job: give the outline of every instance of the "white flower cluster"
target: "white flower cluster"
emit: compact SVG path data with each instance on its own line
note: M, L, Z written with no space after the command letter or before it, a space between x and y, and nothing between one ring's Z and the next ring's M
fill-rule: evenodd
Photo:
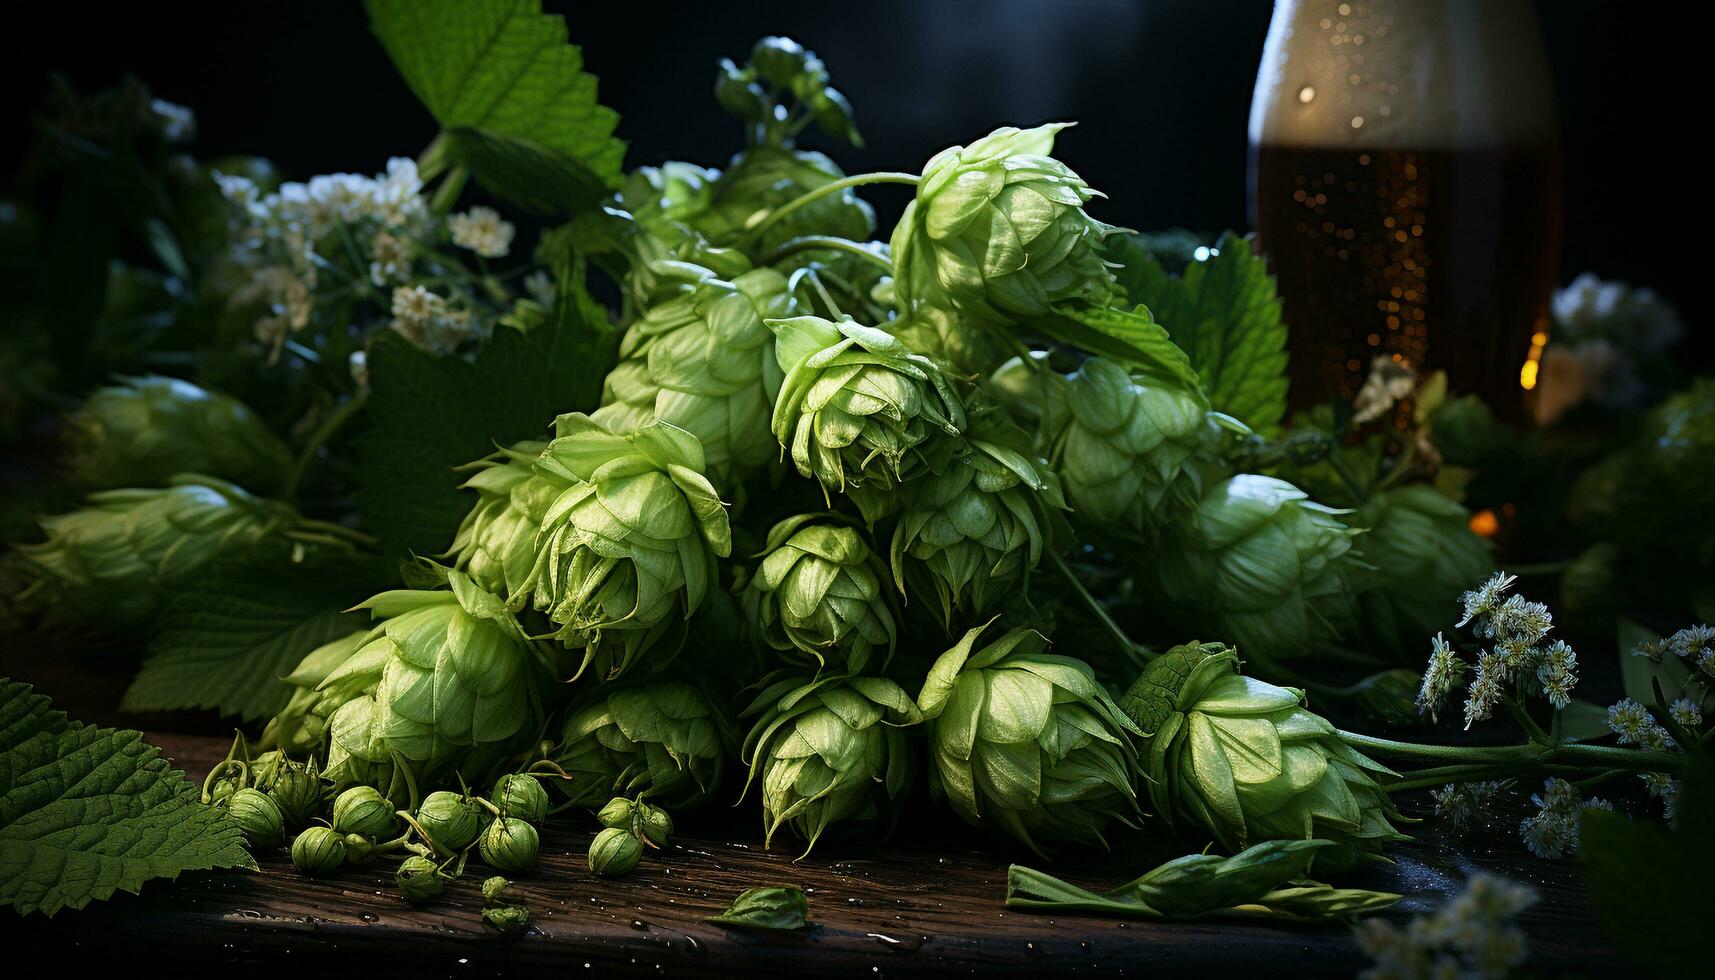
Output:
M1684 334L1684 324L1678 312L1650 289L1634 289L1624 282L1603 280L1585 272L1553 297L1554 338L1542 355L1536 412L1539 423L1548 424L1575 405L1588 400L1611 408L1638 405L1646 391L1639 365L1660 355Z
M223 194L249 218L259 233L275 235L299 233L313 243L342 228L375 221L382 229L401 230L426 220L427 208L421 197L422 183L414 160L400 157L388 160L386 171L373 177L346 173L315 176L309 182L285 182L273 193L264 196L250 179L240 176L217 174L216 179Z
M447 221L452 240L455 245L467 249L484 258L499 258L508 254L515 234L515 226L504 220L492 207L476 206L463 213L451 215Z
M1520 833L1531 852L1539 858L1556 859L1577 850L1579 842L1579 824L1583 810L1591 808L1614 810L1612 803L1600 798L1584 799L1577 787L1563 779L1551 777L1545 781L1542 792L1531 797L1531 801L1538 807L1538 812L1525 818L1520 825Z
M1359 946L1373 959L1373 964L1358 975L1365 980L1428 980L1432 978L1505 978L1526 961L1529 952L1526 936L1515 920L1538 899L1534 890L1481 871L1470 878L1464 891L1438 910L1412 918L1403 928L1379 917L1359 922L1354 929Z
M415 345L432 353L450 354L472 335L472 321L468 311L452 309L444 298L420 286L393 290L391 308L393 316L391 327Z
M1446 821L1453 832L1462 832L1469 829L1483 829L1493 824L1497 811L1496 804L1501 794L1511 786L1511 780L1484 781L1455 784L1450 783L1438 790L1431 790L1435 815Z
M1461 597L1464 614L1457 627L1470 625L1478 638L1490 641L1490 646L1478 652L1464 707L1465 727L1490 717L1507 692L1507 685L1517 678L1528 691L1542 694L1556 709L1568 706L1578 679L1578 654L1562 640L1542 645L1554 623L1546 606L1517 595L1505 595L1517 578L1502 572ZM1440 633L1432 641L1432 651L1417 698L1418 709L1434 718L1447 698L1464 684L1468 666Z

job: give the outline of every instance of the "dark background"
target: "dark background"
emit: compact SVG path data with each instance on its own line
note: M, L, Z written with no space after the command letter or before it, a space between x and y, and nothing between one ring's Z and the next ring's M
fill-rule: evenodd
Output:
M1071 118L1082 123L1059 143L1062 156L1110 197L1098 216L1144 230L1177 225L1212 231L1245 225L1245 128L1254 77L1271 9L1269 0L995 0L991 2L885 0L759 4L550 3L601 80L601 100L619 111L632 165L681 158L718 165L736 148L739 133L709 96L717 58L742 56L762 33L788 33L819 52L856 108L866 148L829 147L846 170L915 169L934 151L1000 126ZM40 104L49 71L62 71L84 91L134 72L165 98L194 107L200 127L199 156L244 152L267 156L294 178L337 170L378 171L389 155L415 155L429 142L434 125L391 69L356 0L43 6L0 65L0 89L5 95L0 183L10 184L22 151L21 128ZM1707 37L1687 20L1697 7L1596 0L1545 0L1539 6L1559 92L1568 169L1564 278L1584 269L1653 286L1691 314L1704 273L1698 253L1705 204L1689 209L1707 176L1695 163L1707 96ZM889 222L897 192L882 188L872 194Z

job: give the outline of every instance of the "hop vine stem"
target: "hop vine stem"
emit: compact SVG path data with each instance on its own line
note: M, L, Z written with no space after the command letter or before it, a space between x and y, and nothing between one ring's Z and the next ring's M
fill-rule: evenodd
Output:
M1458 746L1403 742L1341 730L1337 734L1348 746L1381 756L1448 763L1448 767L1405 773L1407 784L1434 774L1433 783L1496 777L1552 768L1676 773L1682 770L1686 762L1685 754L1575 743L1534 741L1516 745L1496 746ZM1460 779L1447 778L1462 766L1472 771ZM1406 784L1394 784L1390 789L1403 789Z
M1103 605L1089 592L1063 557L1057 553L1049 552L1049 560L1071 586L1113 639L1115 644L1131 663L1141 667L1147 660L1140 654L1138 645L1130 638L1111 616Z
M788 240L771 252L764 261L764 265L773 265L794 254L811 250L838 250L862 257L891 272L892 263L863 244L848 239L832 236L803 236Z
M851 176L825 184L765 214L753 224L746 228L746 234L757 235L789 214L822 198L854 187L882 183L917 185L920 178L914 174L898 172L876 172Z

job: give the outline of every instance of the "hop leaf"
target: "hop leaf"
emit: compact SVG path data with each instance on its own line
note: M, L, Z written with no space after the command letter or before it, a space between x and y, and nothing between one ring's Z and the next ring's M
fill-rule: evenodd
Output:
M723 925L755 929L791 931L803 928L807 923L808 903L804 892L796 887L784 886L766 886L749 889L737 896L729 908L719 915L708 917L708 921Z

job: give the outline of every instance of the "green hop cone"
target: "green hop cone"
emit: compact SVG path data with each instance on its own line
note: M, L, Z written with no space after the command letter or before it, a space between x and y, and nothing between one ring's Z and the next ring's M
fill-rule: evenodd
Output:
M276 757L272 762L259 765L255 769L258 788L262 788L280 810L285 826L292 828L304 827L321 812L324 783L315 758L302 765L283 757Z
M890 562L897 588L932 594L943 623L951 625L956 609L977 616L989 610L1008 590L1017 585L1036 567L1053 530L1054 513L1065 508L1057 478L1046 465L1002 444L974 438L967 441L961 454L941 471L905 485L900 495L904 507L893 535Z
M565 484L534 469L534 462L548 443L525 440L464 468L475 471L462 487L477 492L478 500L462 521L448 555L454 558L454 565L479 586L512 603L523 602L536 557L535 541L542 519Z
M551 803L538 778L527 774L515 773L501 776L495 784L490 799L503 814L518 817L532 823L538 823L546 817Z
M429 858L418 855L411 855L404 859L395 873L395 883L407 901L414 905L426 904L439 897L445 889L445 878L436 862Z
M42 606L52 615L80 615L113 625L130 626L146 624L171 592L192 582L219 559L258 555L273 546L283 562L289 556L290 534L301 522L294 510L284 504L254 497L237 486L210 477L188 476L175 477L166 488L109 490L90 494L85 508L41 519L46 541L17 546L29 584L19 599Z
M956 311L944 307L923 304L906 314L886 322L885 327L909 348L932 358L954 374L965 377L984 377L1011 358L1011 349L1002 337L993 331L971 327Z
M657 647L663 651L652 666L663 667L683 642L688 618L699 607L718 576L717 558L730 554L731 534L724 505L704 474L704 453L695 435L658 421L628 435L615 433L584 415L572 414L557 419L557 435L538 463L538 469L568 483L542 520L534 579L534 603L560 628L555 635L568 644L584 644L583 670L593 663L606 680L620 676L646 650Z
M687 223L716 245L742 242L745 249L758 262L792 238L810 235L834 236L862 242L874 231L874 211L849 188L834 192L798 208L767 227L760 235L748 240L744 234L752 222L806 194L847 176L833 161L822 153L761 144L742 151L714 183L710 208L690 218Z
M1080 660L1045 653L1049 639L1032 629L1014 628L979 650L975 647L986 627L977 627L937 660L927 676L917 703L927 717L932 790L970 824L1000 829L1040 853L1042 846L1060 842L1104 846L1103 830L1113 820L1129 823L1139 814L1132 779L1138 760L1129 736L1139 733Z
M672 809L694 805L717 788L733 740L731 725L716 703L696 686L680 681L656 681L604 687L593 691L568 709L560 743L550 757L573 778L563 786L574 806L600 807L615 792L634 797L645 793L653 803Z
M805 514L783 520L770 531L761 562L747 583L744 598L747 615L764 642L790 664L820 668L827 666L846 671L862 671L878 648L889 658L898 639L885 570L856 528L844 526L828 515Z
M1149 531L1190 511L1198 502L1203 487L1197 458L1213 437L1207 401L1199 390L1130 371L1113 361L1091 357L1063 385L1064 423L1053 438L1052 458L1074 512L1092 523Z
M247 406L232 398L181 380L159 376L127 377L119 384L98 389L66 422L65 433L73 478L98 489L163 485L180 473L196 473L227 480L260 493L274 492L285 485L293 463L290 451Z
M778 339L776 353L786 377L773 411L773 433L803 476L817 479L827 492L846 492L855 485L871 492L855 499L871 523L887 513L886 492L927 464L931 470L965 426L965 411L950 383L932 361L910 351L892 334L848 320L836 323L811 315L769 322Z
M1375 776L1394 774L1343 743L1332 723L1303 707L1303 692L1268 684L1240 674L1238 653L1222 644L1190 644L1172 649L1147 666L1120 704L1147 736L1143 746L1148 789L1158 813L1207 831L1225 848L1235 853L1262 841L1321 839L1335 843L1316 852L1317 869L1336 873L1377 854L1384 845L1407 839L1389 822L1398 816Z
M539 716L537 652L502 601L459 572L424 566L445 579L448 589L389 590L362 604L378 620L361 647L324 679L318 689L348 696L328 718L327 774L335 783L379 786L391 797L399 800L397 763L401 760L411 767L413 777L432 782L460 768L476 769L496 759L533 727L532 718Z
M766 845L783 826L805 842L805 855L829 828L837 824L890 828L911 781L913 754L903 728L920 723L924 717L908 694L891 681L876 677L825 678L807 682L803 677L788 677L766 688L745 713L757 716L743 746L743 758L750 770L745 792L760 775Z
M1445 628L1462 592L1489 577L1495 569L1488 543L1469 529L1469 514L1462 506L1426 484L1393 488L1373 495L1354 512L1341 518L1349 526L1365 530L1353 543L1353 551L1368 568L1357 567L1351 575L1359 606L1358 624L1369 649L1398 656L1407 651L1418 667L1422 665L1417 653L1425 638Z
M331 823L336 831L349 835L354 834L374 839L387 839L395 833L399 825L395 806L376 789L369 786L353 786L341 792L334 800Z
M287 706L265 726L260 742L263 747L301 756L319 751L325 743L328 718L344 703L360 691L321 688L323 683L331 673L360 650L369 636L368 630L358 630L313 650L282 680L294 689Z
M630 873L640 862L643 849L643 842L629 830L609 827L602 830L593 838L587 853L588 866L592 872L607 877L619 877Z
M449 856L459 853L475 842L484 829L487 812L475 797L444 790L431 793L421 802L414 817L415 826L428 844L439 854Z
M688 292L650 307L625 333L618 362L604 383L603 406L590 417L616 432L634 431L658 418L692 433L702 445L707 475L725 488L761 470L778 456L770 430L770 414L783 377L775 355L774 334L763 321L792 315L798 307L784 276L768 268L747 272L728 283L704 271Z
M1220 635L1264 671L1287 660L1307 656L1332 640L1353 612L1346 579L1353 536L1359 534L1339 522L1340 511L1311 502L1303 491L1272 477L1244 473L1212 485L1188 517L1174 526L1141 566L1156 590L1156 611L1183 632L1202 630Z
M992 327L1047 313L1056 302L1079 301L1105 307L1114 293L1114 276L1102 256L1102 239L1118 230L1088 216L1083 206L1098 194L1064 164L1050 156L1056 134L1068 124L1049 124L1026 130L1004 127L967 146L950 148L932 157L923 170L915 196L896 225L891 243L895 282L902 311L922 305L950 305L974 325Z
M484 923L506 936L518 935L528 929L532 920L532 915L528 907L517 905L505 905L486 908L480 913Z
M298 872L308 877L323 877L333 874L346 862L346 837L326 826L312 826L301 832L293 842L290 852L293 865Z
M539 835L534 825L518 817L501 816L494 819L482 833L478 842L478 849L483 860L496 870L511 873L527 872L535 866L539 848Z
M276 847L282 842L284 835L284 818L277 804L265 793L255 788L247 787L236 790L227 801L228 812L243 834L248 845L252 851Z

